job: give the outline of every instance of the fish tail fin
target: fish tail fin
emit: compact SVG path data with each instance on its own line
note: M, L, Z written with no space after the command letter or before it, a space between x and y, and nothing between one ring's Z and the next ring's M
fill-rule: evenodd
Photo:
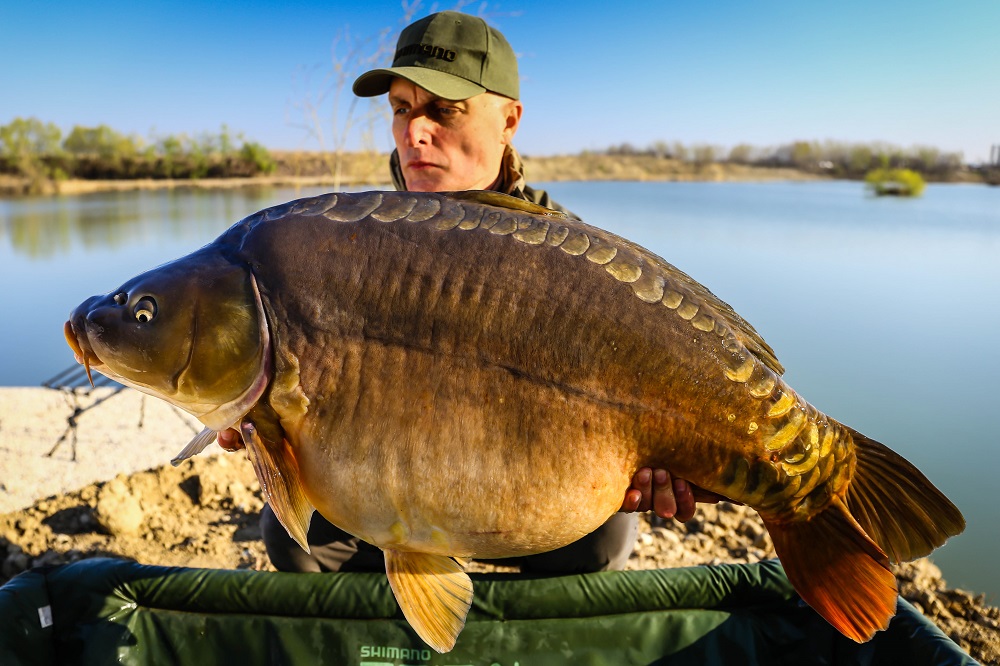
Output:
M849 513L846 506L839 499L808 521L764 521L789 581L804 600L841 633L858 642L867 642L878 630L886 629L895 612L898 592L895 577L889 568L888 558L865 533Z
M857 464L845 498L847 509L860 526L893 562L902 562L925 556L945 542L948 537L962 533L966 522L958 508L922 474L917 468L894 451L850 428L855 445Z
M856 466L845 495L836 499L820 513L805 521L764 520L789 580L805 601L843 634L859 642L867 641L877 630L886 628L895 611L897 590L895 578L889 568L889 561L900 562L924 556L964 529L965 521L958 509L909 462L882 444L848 428L855 444Z

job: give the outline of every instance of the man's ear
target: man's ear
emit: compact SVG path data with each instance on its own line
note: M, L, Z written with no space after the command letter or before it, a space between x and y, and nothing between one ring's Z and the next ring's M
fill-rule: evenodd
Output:
M505 122L503 133L504 143L510 144L516 132L520 122L523 111L523 104L518 100L511 100L504 106Z

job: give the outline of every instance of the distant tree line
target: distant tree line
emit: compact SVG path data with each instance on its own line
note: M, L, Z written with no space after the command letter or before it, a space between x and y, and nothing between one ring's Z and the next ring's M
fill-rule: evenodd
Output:
M638 148L628 143L609 147L605 152L612 155L644 155L675 159L700 165L721 162L769 167L789 167L816 173L823 173L840 178L863 178L871 170L880 168L909 169L917 172L932 180L948 180L964 167L962 154L958 152L945 152L933 147L919 146L906 149L883 143L853 143L830 141L798 141L774 147L758 147L747 144L740 144L728 149L706 144L685 145L680 142L657 141L644 148Z
M125 135L105 125L94 127L75 126L65 137L58 126L33 118L17 118L0 128L0 172L23 177L34 183L68 178L97 179L244 177L272 173L277 164L265 147L255 142L245 140L241 134L234 135L224 124L217 134L207 133L194 137L183 134L162 136L149 141L133 135Z

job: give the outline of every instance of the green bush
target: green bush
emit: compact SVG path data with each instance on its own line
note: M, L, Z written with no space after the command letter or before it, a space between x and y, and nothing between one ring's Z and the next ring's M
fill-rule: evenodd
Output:
M270 153L259 143L245 141L241 135L235 137L224 124L218 134L206 133L195 139L183 134L161 136L148 143L137 137L124 135L105 125L93 127L75 126L63 141L59 127L33 118L16 118L10 123L0 127L0 171L28 178L32 190L41 190L53 180L69 178L100 179L238 177L273 173L278 165Z
M6 169L27 179L29 191L35 192L44 190L44 184L55 176L58 165L51 165L52 159L61 157L62 151L60 144L61 130L53 123L44 123L36 118L22 118L18 117L8 124L0 127L0 156Z
M272 174L277 169L277 163L266 148L255 142L249 142L243 144L240 154L241 158L248 166L252 167L254 173Z
M916 197L921 195L925 187L925 182L922 176L913 170L907 169L877 168L868 172L865 177L866 186L875 194L880 196L887 195Z

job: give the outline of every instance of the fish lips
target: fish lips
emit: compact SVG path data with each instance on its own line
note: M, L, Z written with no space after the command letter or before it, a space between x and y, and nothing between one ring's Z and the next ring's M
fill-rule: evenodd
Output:
M94 383L91 373L91 367L97 369L103 365L92 346L87 331L87 314L89 310L88 305L95 297L90 299L71 313L69 318L64 325L64 335L67 342L74 354L75 360L80 364L84 365L88 379L92 387Z
M116 346L117 330L124 324L122 309L116 306L113 296L109 294L90 297L71 312L69 319L64 325L64 335L68 344L73 351L76 360L87 368L89 374L91 366L106 375L105 364L94 347L112 349Z

